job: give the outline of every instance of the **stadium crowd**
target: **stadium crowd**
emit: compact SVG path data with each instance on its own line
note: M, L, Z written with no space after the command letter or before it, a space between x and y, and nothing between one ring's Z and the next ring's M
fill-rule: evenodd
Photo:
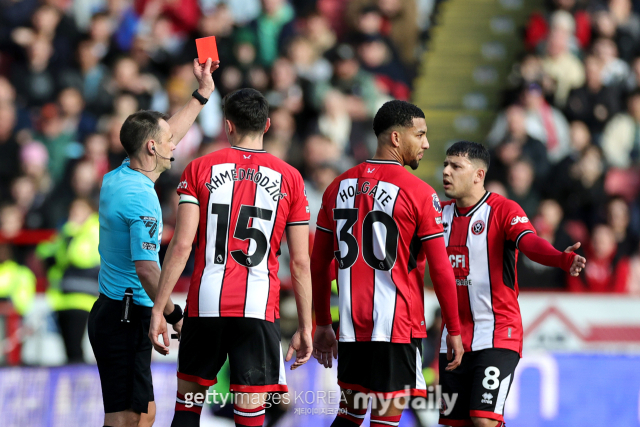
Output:
M554 0L546 2L546 9L531 14L524 35L526 53L509 75L505 109L497 117L486 141L492 152L492 164L487 177L489 190L499 192L518 202L533 222L538 234L550 241L557 249L564 250L573 241L583 242L580 251L588 259L585 271L579 278L566 277L554 270L536 265L522 256L518 264L521 287L566 289L573 292L606 292L640 294L640 251L638 245L640 230L639 168L640 150L640 2L629 0Z
M16 261L52 283L64 281L66 270L95 271L95 237L86 222L96 228L95 214L102 176L126 158L118 135L126 116L142 108L172 114L186 102L197 85L191 71L196 38L215 35L222 67L214 73L216 91L175 152L173 168L159 179L156 186L162 206L166 239L170 238L175 221L179 175L191 159L228 145L223 127L220 100L229 92L246 85L264 92L271 106L271 128L265 136L265 150L296 166L304 176L314 224L324 189L341 171L371 156L376 141L371 128L373 114L387 99L411 99L411 86L437 0L24 0L0 4L0 264ZM522 288L640 294L640 211L638 163L640 159L640 2L628 0L593 1L552 0L544 11L532 14L525 35L526 54L509 75L505 110L499 114L486 142L493 152L487 187L520 203L540 234L562 250L573 241L581 241L588 263L585 274L575 280L520 257L519 275ZM59 246L34 248L14 244L30 230L60 229ZM72 252L59 249L78 236L84 236ZM85 310L87 301L76 301L72 308ZM58 297L70 291L58 284ZM69 310L66 301L57 310Z

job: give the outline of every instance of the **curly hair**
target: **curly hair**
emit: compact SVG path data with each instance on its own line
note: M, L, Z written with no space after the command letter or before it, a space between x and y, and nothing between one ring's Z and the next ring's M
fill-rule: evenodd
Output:
M376 136L378 136L390 128L395 126L410 127L413 125L412 118L425 118L423 111L415 105L405 101L395 100L384 103L376 114L373 123L373 129Z

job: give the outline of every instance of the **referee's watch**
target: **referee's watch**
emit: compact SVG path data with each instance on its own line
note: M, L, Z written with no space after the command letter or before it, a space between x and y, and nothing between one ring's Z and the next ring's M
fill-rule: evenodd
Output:
M208 101L208 98L203 97L198 91L199 90L195 90L192 94L192 98L193 97L199 101L201 105L205 105Z
M174 310L171 314L167 315L164 315L166 322L172 325L174 325L180 321L183 317L183 313L182 309L178 304L174 304Z

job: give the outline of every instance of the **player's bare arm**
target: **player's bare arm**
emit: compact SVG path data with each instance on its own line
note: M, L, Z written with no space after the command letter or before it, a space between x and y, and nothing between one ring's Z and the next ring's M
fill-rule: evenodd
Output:
M309 225L296 225L286 227L286 232L290 255L290 266L293 289L295 296L298 314L298 328L291 340L285 360L290 361L295 350L297 358L290 369L294 370L308 361L312 352L312 320L311 316L312 306L312 296L309 251Z
M330 309L331 282L329 274L332 260L333 235L324 231L318 230L315 237L311 268L313 280L314 307L316 314L316 330L314 335L313 350L313 357L322 365L326 368L332 368L332 356L337 359L338 349L337 339L333 330Z
M167 330L167 325L163 313L168 314L165 307L176 284L185 266L191 251L194 238L196 233L200 215L199 206L191 203L179 204L177 214L176 227L173 237L168 247L164 260L162 272L159 276L158 290L153 306L149 332L149 336L156 351L164 355L169 354L169 336ZM179 333L182 324L181 320L174 328ZM159 335L163 335L163 342L159 341Z
M196 98L191 97L189 101L177 112L168 120L173 136L176 146L187 132L194 122L203 107L203 106ZM212 61L210 57L204 64L200 64L197 58L193 62L193 72L199 84L198 93L203 97L208 99L214 90L215 86L212 78L212 74L220 65L220 61Z

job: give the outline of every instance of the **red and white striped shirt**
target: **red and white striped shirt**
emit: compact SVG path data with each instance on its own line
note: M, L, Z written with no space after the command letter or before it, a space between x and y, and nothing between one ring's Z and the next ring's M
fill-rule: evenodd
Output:
M426 256L422 246L423 241L443 237L440 213L441 207L435 191L426 183L413 175L395 161L370 160L351 169L340 176L328 187L323 196L323 204L318 216L317 230L334 235L332 248L318 248L313 250L333 250L336 261L340 320L339 340L343 342L366 341L379 341L407 343L413 338L426 337L424 310L424 276ZM327 313L318 313L323 324ZM317 297L328 299L328 294Z
M296 169L264 151L234 147L215 152L194 160L185 168L177 191L180 196L180 203L194 203L200 206L200 221L195 241L196 247L194 272L192 276L187 301L187 312L190 317L248 317L273 321L279 317L279 303L278 254L285 227L308 224L310 216L302 177Z
M473 351L491 348L501 348L513 350L521 354L523 333L519 305L517 300L519 291L516 268L518 253L518 245L522 237L535 231L525 213L518 204L497 194L487 192L475 206L467 209L456 208L455 201L443 202L442 218L444 226L444 234L448 255L456 277L461 334L465 351ZM448 333L446 326L442 333L441 352L446 352L446 337Z

